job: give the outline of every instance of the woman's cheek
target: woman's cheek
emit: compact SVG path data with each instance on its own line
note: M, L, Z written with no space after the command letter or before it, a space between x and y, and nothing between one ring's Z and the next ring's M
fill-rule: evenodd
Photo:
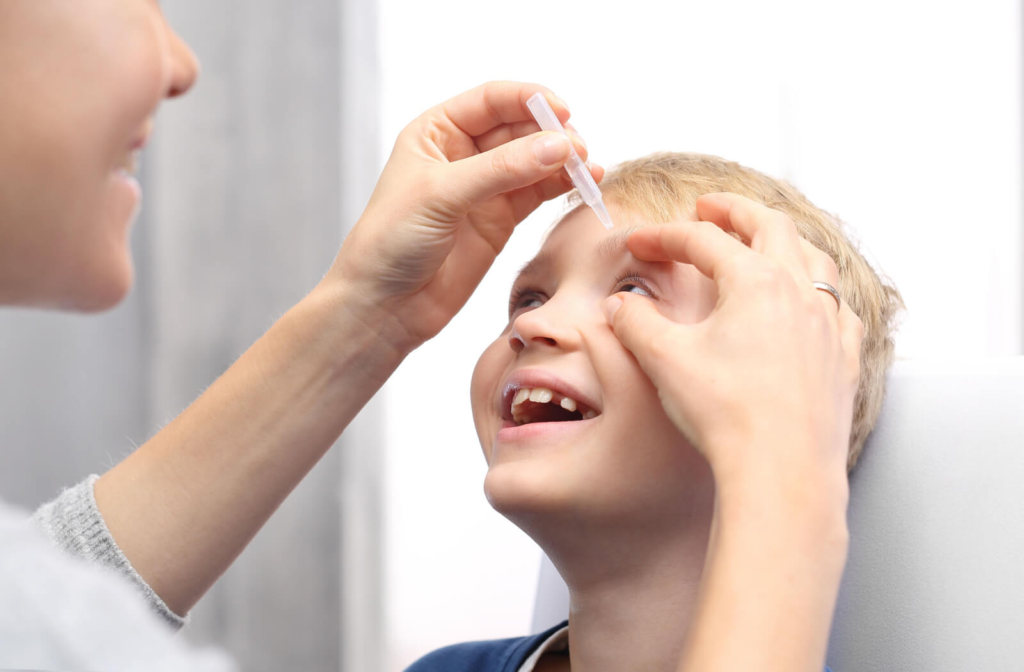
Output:
M154 114L169 88L171 73L171 62L167 44L166 34L155 21L151 21L137 32L131 48L131 57L121 61L122 72L115 85L118 89L116 95L131 133L137 131L137 127Z

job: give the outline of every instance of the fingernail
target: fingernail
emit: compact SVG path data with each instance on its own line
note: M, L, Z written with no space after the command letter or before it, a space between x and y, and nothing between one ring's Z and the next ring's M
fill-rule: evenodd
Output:
M537 160L543 165L549 166L563 161L569 156L570 144L568 139L564 134L551 132L546 134L534 141L533 147Z
M603 304L603 309L605 313L607 322L612 325L614 317L623 302L623 298L616 296L612 296L605 300Z
M566 110L567 111L569 111L569 107L565 100L558 96L554 96L558 101Z

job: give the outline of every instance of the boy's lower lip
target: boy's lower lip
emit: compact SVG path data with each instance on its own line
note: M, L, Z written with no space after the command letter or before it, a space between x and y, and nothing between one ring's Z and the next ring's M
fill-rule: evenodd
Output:
M504 420L501 427L497 433L496 443L513 443L539 439L556 437L584 429L588 427L601 416L586 420L579 420L555 422L540 422L518 425L513 421Z

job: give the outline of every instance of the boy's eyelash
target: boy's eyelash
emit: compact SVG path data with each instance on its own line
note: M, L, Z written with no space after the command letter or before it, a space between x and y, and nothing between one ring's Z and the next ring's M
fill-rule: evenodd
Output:
M515 286L512 290L509 301L508 312L510 316L514 313L517 308L524 297L529 294L534 293L534 290L525 287Z
M612 286L613 291L617 291L617 288L624 283L637 285L652 295L656 296L654 292L647 281L632 270L627 270L616 278ZM535 290L529 287L515 286L512 289L508 306L508 311L510 316L517 309L524 298L529 295L539 293Z
M616 279L613 288L616 292L618 287L624 283L633 284L638 286L652 295L652 297L656 296L655 293L645 279L638 275L636 271L628 269Z

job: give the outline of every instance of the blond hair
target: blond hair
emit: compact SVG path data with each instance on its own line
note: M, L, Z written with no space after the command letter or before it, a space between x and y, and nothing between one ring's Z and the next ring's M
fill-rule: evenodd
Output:
M665 222L695 212L697 198L702 194L726 191L744 196L787 214L794 222L801 237L830 256L838 267L839 293L863 322L864 332L861 350L861 376L855 404L847 462L848 470L852 470L877 419L883 401L886 373L893 359L896 318L903 306L902 298L891 282L876 273L844 232L844 225L838 218L815 207L807 198L791 185L735 163L711 156L689 153L658 153L620 164L607 174L600 185L605 198L623 209L643 215L653 222ZM579 205L579 197L575 193L570 196L570 206Z

